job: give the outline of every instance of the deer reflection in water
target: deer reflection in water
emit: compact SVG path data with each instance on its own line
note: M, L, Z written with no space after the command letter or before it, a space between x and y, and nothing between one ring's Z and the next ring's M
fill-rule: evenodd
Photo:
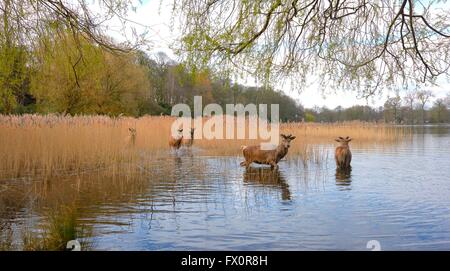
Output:
M335 173L336 181L336 185L342 187L344 191L345 190L350 190L351 182L351 167L343 169L337 168L336 169L336 175Z
M263 186L272 189L281 191L281 199L287 201L291 200L291 193L287 182L283 175L279 170L280 169L271 170L271 168L256 168L248 167L244 172L244 183L254 185Z

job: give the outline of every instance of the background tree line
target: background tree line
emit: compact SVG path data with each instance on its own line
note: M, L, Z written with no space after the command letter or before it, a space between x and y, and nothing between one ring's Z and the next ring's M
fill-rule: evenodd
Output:
M436 123L446 123L450 122L450 93L444 98L439 98L432 101L433 95L431 91L423 90L418 90L407 93L403 98L398 95L392 97L388 97L383 106L375 107L358 105L347 108L343 108L339 106L333 109L325 107L316 107L305 110L305 120L312 122L329 122L350 121L357 120L373 122L381 122L397 124L413 124Z

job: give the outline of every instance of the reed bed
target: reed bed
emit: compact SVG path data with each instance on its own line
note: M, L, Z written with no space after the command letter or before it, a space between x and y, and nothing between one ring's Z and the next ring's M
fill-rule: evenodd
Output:
M119 170L124 170L122 166L118 169L117 164L128 165L131 169L140 159L168 153L169 149L168 142L171 126L175 118L167 116L147 116L139 118L122 117L114 118L103 116L70 116L48 115L0 115L0 179L31 178L41 177L45 178L113 168L112 172ZM323 145L330 145L334 143L334 138L338 136L349 136L354 138L353 145L376 144L389 144L407 136L407 129L381 124L357 122L332 124L302 123L282 123L280 127L281 133L289 133L298 137L292 143L289 156L299 156L305 163L309 161L319 163L329 155ZM260 143L260 139L246 140L231 139L217 140L198 139L194 141L194 149L199 151L199 155L241 155L240 146ZM136 128L136 137L134 143L128 128ZM205 118L203 123L209 120Z
M149 179L155 182L154 175L144 173L135 169L136 173L130 174L129 170L116 172L106 171L88 172L80 176L63 176L52 181L10 181L8 189L0 193L0 251L9 250L66 250L67 241L76 240L80 241L82 250L91 250L95 248L94 231L93 226L96 222L96 215L103 204L116 206L125 203L129 204L135 201L149 189ZM109 215L114 216L115 212L113 210Z
M44 211L43 219L38 222L28 219L34 225L21 225L15 224L14 226L6 223L0 224L0 251L24 250L25 251L42 251L46 250L57 251L67 250L67 243L72 240L79 240L82 250L91 250L94 244L89 240L92 236L92 228L80 222L77 211L73 206L58 206L53 209Z

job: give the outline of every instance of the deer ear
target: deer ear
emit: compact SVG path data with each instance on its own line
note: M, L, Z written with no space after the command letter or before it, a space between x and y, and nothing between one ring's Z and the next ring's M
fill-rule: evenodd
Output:
M285 140L286 138L286 136L284 134L280 134L280 136L284 138Z
M297 137L296 136L292 136L291 134L290 139L293 140Z
M349 142L353 139L348 137L347 137L346 141Z
M342 141L338 138L336 139L335 140L335 141L340 142Z

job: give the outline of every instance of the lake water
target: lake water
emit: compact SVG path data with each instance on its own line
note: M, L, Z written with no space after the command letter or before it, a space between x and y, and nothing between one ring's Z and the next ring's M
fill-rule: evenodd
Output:
M80 220L92 227L93 234L91 238L95 250L368 250L367 243L371 240L379 241L382 250L450 250L450 126L416 128L413 137L395 145L352 148L353 157L351 173L336 172L333 156L334 146L330 144L328 160L320 165L312 164L305 166L293 157L279 163L279 171L272 171L268 168L259 167L246 170L238 165L243 159L239 157L210 157L197 155L195 151L190 155L171 154L149 160L141 169L152 174L137 184L123 181L111 184L93 181L83 184L80 189L75 181L70 181L54 195L64 196L75 194L80 205ZM12 221L31 216L39 218L38 214L30 215L30 204L26 202L15 211L20 215L7 218Z

